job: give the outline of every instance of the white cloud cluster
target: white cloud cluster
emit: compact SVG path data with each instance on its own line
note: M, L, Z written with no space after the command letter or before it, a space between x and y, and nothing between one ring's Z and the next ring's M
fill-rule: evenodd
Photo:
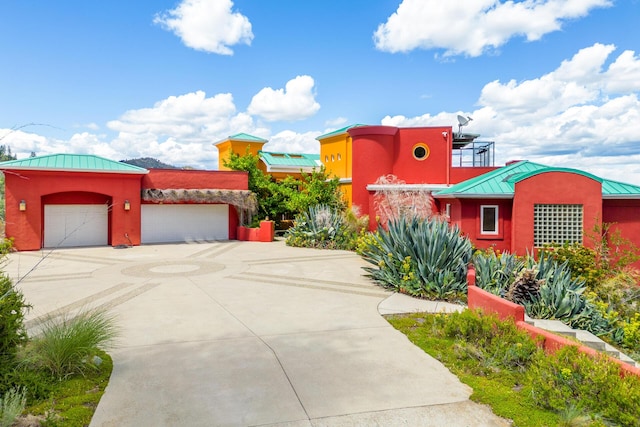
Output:
M319 153L319 143L315 138L321 135L321 133L312 131L303 133L299 133L288 130L282 131L270 137L268 143L264 145L264 150L274 152L305 153L310 154L315 153Z
M380 50L394 53L405 52L420 48L425 49L444 49L444 56L459 55L478 56L489 50L498 48L515 36L523 36L530 41L537 40L546 34L561 29L563 21L585 16L594 8L611 6L612 2L608 0L526 0L522 1L472 0L443 1L438 0L403 0L395 13L390 16L384 24L380 24L374 34L375 45Z
M90 132L97 127L93 124L83 126L89 131L77 132L67 140L49 138L26 131L32 129L0 129L1 144L9 145L20 158L27 157L32 151L39 155L63 153L94 154L117 160L141 157L152 157L173 165L213 169L217 167L218 151L212 144L236 133L243 132L270 139L269 150L291 152L318 152L316 137L320 132L297 133L289 131L281 132L271 137L271 131L255 123L252 113L270 120L293 120L308 117L316 112L319 107L311 90L314 83L310 76L299 76L286 83L285 90L262 89L254 98L248 112L238 112L231 93L224 93L208 96L202 90L177 96L172 96L157 102L151 107L129 110L118 118L107 123L107 128L115 133L115 137Z
M183 0L176 8L156 15L153 22L176 34L186 46L197 50L226 55L232 55L233 51L228 47L241 43L250 45L253 38L252 27L248 18L237 12L233 12L233 2L229 0Z
M301 120L313 116L320 108L320 104L316 102L313 89L315 83L313 78L307 75L302 75L295 78L286 83L285 89L273 89L269 87L264 88L255 95L253 97L247 111L252 115L256 115L261 117L267 121L292 121Z
M511 159L527 159L551 165L580 168L608 178L640 184L640 156L637 152L640 139L640 78L637 78L640 67L640 58L633 51L624 51L607 66L607 61L616 48L612 45L595 44L578 52L570 59L562 62L557 69L536 79L522 81L490 82L482 89L479 101L480 108L472 112L442 113L435 116L427 115L409 118L403 116L385 117L382 124L398 126L418 126L450 124L457 128L456 113L471 115L474 119L465 131L481 133L495 141L499 164Z

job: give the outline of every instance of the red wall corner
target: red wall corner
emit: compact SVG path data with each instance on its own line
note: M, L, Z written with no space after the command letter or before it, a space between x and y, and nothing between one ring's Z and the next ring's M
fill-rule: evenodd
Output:
M497 314L500 319L504 320L511 319L516 322L520 321L524 321L524 307L506 300L490 293L476 286L468 286L468 300L467 304L469 309L482 309Z

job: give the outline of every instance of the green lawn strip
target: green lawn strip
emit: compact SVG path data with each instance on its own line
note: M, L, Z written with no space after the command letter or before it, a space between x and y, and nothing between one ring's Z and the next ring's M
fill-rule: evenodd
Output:
M482 366L477 360L460 358L456 351L456 343L454 339L438 337L434 332L437 325L428 322L425 314L413 314L404 316L392 316L386 317L390 324L403 333L416 345L441 362L464 383L468 385L473 389L472 400L490 406L495 414L505 418L513 420L515 426L522 427L556 426L561 424L559 415L554 412L537 407L528 389L522 387L524 380L524 373L502 370L497 370Z
M98 368L87 370L85 376L77 375L66 379L54 385L49 398L33 402L28 406L23 413L46 418L42 422L42 426L53 427L61 426L68 427L77 427L88 426L99 402L109 381L113 366L111 357L100 350L97 354L103 361Z

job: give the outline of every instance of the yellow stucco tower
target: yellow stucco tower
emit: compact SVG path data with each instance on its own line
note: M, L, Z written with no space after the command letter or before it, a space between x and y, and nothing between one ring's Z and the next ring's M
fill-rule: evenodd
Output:
M232 152L242 156L247 153L258 157L261 150L264 144L268 142L268 140L244 133L238 133L218 142L214 143L219 152L218 161L218 170L230 170L230 168L224 166L225 161L229 159Z
M316 138L320 144L320 159L324 166L329 176L337 176L340 180L340 188L349 207L351 207L352 199L352 139L347 131L351 128L361 125L356 124L345 127L320 136Z

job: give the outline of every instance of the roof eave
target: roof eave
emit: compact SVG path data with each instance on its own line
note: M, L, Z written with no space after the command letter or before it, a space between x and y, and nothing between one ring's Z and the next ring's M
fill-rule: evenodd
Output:
M274 167L274 166L267 165L267 173L289 173L312 172L320 167L318 166L293 166L289 167L283 166L278 166Z
M369 191L396 190L419 191L423 190L430 191L442 190L448 188L449 186L445 184L370 184L365 188Z
M513 199L513 194L496 194L474 193L467 193L463 194L459 193L447 194L442 194L434 193L433 197L439 198L456 199Z
M640 194L621 194L605 195L603 194L602 198L607 200L623 200L627 199L640 200Z
M63 168L31 167L18 167L4 166L0 165L0 170L23 171L34 171L57 172L70 172L99 173L122 174L133 174L144 175L150 173L146 169L137 171L133 170L125 171L127 170L112 170L90 169L73 169Z

